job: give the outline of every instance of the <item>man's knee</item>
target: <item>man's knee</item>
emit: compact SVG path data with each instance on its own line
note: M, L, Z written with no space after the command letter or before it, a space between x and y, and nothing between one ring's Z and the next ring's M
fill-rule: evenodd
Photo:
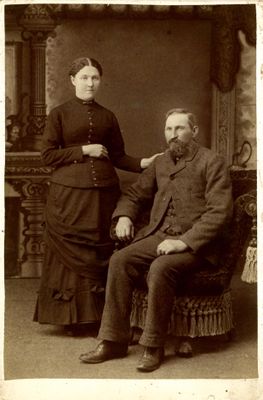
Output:
M109 266L110 269L117 269L121 268L123 270L128 263L130 259L130 252L126 250L128 250L128 248L124 248L122 249L117 251L111 256Z
M148 286L151 284L155 285L156 284L161 284L161 282L167 282L171 283L175 285L179 274L177 269L176 266L170 263L165 262L164 258L162 257L157 257L152 263L149 270L147 277Z
M148 272L147 279L148 282L155 282L156 280L157 284L165 275L165 269L160 261L160 258L156 258L151 264Z

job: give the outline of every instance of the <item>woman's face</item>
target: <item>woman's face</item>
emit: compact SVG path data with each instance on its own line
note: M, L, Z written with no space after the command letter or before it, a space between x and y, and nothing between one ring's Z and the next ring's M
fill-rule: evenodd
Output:
M81 99L86 100L90 100L94 99L95 96L98 89L100 85L101 80L99 72L95 67L91 66L84 66L75 76L71 76L71 81L72 83L75 87L76 96Z

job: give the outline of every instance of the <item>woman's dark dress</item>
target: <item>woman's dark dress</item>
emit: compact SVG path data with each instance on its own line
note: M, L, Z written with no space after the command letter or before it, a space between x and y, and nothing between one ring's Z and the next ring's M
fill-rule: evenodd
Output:
M51 179L45 212L45 238L46 248L43 269L34 320L43 323L66 325L80 323L95 322L100 320L104 303L104 290L107 273L108 261L113 249L113 244L109 235L111 219L119 194L119 181L114 166L128 171L141 172L140 159L131 157L125 154L124 145L118 122L114 114L94 101L88 102L75 98L51 110L49 115L43 139L42 159L45 164L54 167ZM95 158L83 155L81 146L88 144L102 144L107 148L110 158Z

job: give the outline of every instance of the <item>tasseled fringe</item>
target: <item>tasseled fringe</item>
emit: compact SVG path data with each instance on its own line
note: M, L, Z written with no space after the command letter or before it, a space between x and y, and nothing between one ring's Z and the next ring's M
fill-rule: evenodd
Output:
M137 327L143 329L145 323L147 308L147 293L144 292L139 290L135 290L133 296L132 306L131 317L131 327Z
M171 317L169 329L169 333L176 336L186 336L195 337L219 335L224 334L233 328L232 311L232 306L230 290L226 290L223 294L216 296L197 296L187 297L187 296L175 298L173 310ZM131 317L131 326L143 329L145 322L147 307L147 297L144 292L135 289L133 297L133 303Z
M242 275L241 274L241 279L245 282L249 283L253 283L257 282L257 249L256 247L248 246L247 248L246 255L246 259Z

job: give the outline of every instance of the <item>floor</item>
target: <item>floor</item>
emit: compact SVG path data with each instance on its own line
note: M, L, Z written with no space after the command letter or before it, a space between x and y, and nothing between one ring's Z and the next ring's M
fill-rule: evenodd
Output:
M82 379L182 379L246 379L257 378L257 300L256 285L242 282L239 275L235 275L232 284L235 322L236 326L234 339L228 343L225 337L201 338L196 340L194 358L184 359L176 357L174 353L175 340L169 337L165 351L166 356L161 368L151 373L145 374L136 371L136 365L141 353L141 347L137 345L130 347L128 357L120 360L114 360L98 365L91 365L83 364L78 360L79 354L93 349L97 345L96 332L91 330L88 335L77 337L68 336L61 328L47 325L40 325L32 321L32 317L39 283L39 279L6 279L5 284L5 325L4 366L5 380L45 378Z

